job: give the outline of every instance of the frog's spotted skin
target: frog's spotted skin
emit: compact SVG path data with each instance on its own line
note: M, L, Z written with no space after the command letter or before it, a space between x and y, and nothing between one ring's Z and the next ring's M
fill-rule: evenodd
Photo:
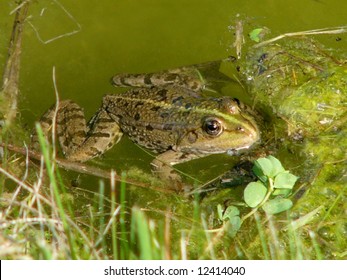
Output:
M58 107L56 123L57 136L62 150L66 158L73 161L78 161L82 162L91 159L104 153L120 140L123 134L120 129L117 123L110 119L107 113L100 108L87 125L83 110L79 105L69 100L64 100L59 103ZM41 117L40 122L43 132L45 135L49 136L52 128L52 122L56 108L55 104ZM39 142L37 138L37 134L33 132L32 141L34 149L39 149Z
M116 75L112 80L114 84L125 86L138 86L122 94L106 95L103 99L101 107L87 124L84 117L83 110L75 103L69 100L60 102L56 121L58 138L63 152L68 159L75 161L85 161L100 155L106 151L119 141L123 133L136 143L160 154L152 163L154 169L160 173L165 167L212 154L229 152L233 150L247 149L259 139L259 133L258 128L248 108L237 100L229 97L203 97L199 94L204 85L199 76L191 76L174 72L155 74ZM54 113L54 106L41 119L41 124L45 133L48 135ZM178 180L178 175L172 175L171 169L167 172L173 180ZM188 67L185 73L190 71Z
M137 74L124 74L116 75L112 77L111 82L114 86L121 87L131 87L152 88L153 86L160 87L172 86L184 88L197 92L201 91L205 86L201 76L195 67L184 67L180 68L164 71L155 73Z

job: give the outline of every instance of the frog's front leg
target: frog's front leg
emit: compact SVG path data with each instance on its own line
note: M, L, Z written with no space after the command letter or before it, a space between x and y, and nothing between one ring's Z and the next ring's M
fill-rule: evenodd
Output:
M116 143L120 140L122 133L118 125L103 108L100 108L91 120L87 124L85 118L83 110L79 105L69 100L60 101L56 119L56 130L58 139L62 150L66 158L73 161L86 161L102 154L112 147ZM49 137L51 132L55 110L55 105L44 114L40 120L41 127L45 136ZM38 149L38 140L35 131L32 136L32 140L34 148Z
M99 156L104 153L115 145L121 138L123 134L117 122L111 118L109 114L103 109L105 108L100 108L98 111L87 124L87 130L85 139L83 143L66 154L67 158L74 161L86 161L95 157ZM63 138L58 140L62 143Z
M169 150L159 155L152 161L151 166L152 164L152 169L156 176L169 184L171 188L177 191L182 191L188 187L183 184L181 176L177 172L172 166L181 163L195 159L201 156L194 154L189 154L178 151L173 150Z

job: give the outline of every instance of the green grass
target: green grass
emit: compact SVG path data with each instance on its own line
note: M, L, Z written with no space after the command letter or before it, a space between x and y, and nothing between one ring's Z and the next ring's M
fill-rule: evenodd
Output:
M347 222L345 216L347 202L346 161L346 126L343 118L336 125L337 132L328 130L316 136L306 138L301 145L287 137L287 127L276 117L276 137L284 140L266 148L281 158L282 164L272 157L257 162L265 174L254 172L261 181L250 183L246 189L242 186L214 185L209 192L199 189L187 196L159 188L158 179L136 169L131 169L119 175L112 171L104 179L96 180L93 192L83 188L73 188L69 182L72 177L81 176L62 170L55 158L55 152L47 142L39 126L36 126L43 159L34 164L29 158L6 148L6 143L22 144L23 130L6 130L1 133L2 148L0 174L0 259L217 259L345 259L347 255ZM297 178L289 172L301 177L294 187ZM271 135L267 143L274 142ZM289 171L283 170L282 163ZM294 188L292 193L285 190ZM91 175L87 180L95 180ZM144 184L134 184L135 180Z
M38 127L38 133L42 150L43 160L35 165L25 158L8 152L8 161L0 167L2 187L0 199L1 214L0 227L0 259L206 259L344 259L346 255L345 220L341 211L345 203L345 189L331 184L330 188L319 187L326 181L316 180L305 195L294 202L294 208L278 215L267 215L260 209L255 211L241 204L232 188L220 189L203 196L196 194L191 197L162 192L126 184L127 175L123 172L121 182L115 181L115 173L111 171L109 180L99 180L96 192L89 192L79 188L75 189L68 186L68 176L56 164L52 151ZM236 234L230 226L219 219L217 213L222 200L229 205L237 204L241 217L253 211L243 222ZM319 173L330 178L331 167L327 166L326 171ZM293 197L298 196L300 188L294 192ZM316 192L323 197L318 200Z
M44 194L35 194L32 186L21 183L14 192L23 194L14 199L3 195L1 199L2 217L0 238L3 244L8 244L7 250L1 250L1 259L29 258L36 259L164 259L168 257L179 259L184 255L188 258L198 256L203 259L232 259L236 258L287 259L325 259L323 249L315 232L301 227L296 229L290 226L287 230L283 230L283 221L255 212L254 219L250 218L245 228L252 226L258 230L246 233L241 231L233 238L228 237L227 231L217 233L209 232L208 218L203 214L200 219L201 224L197 223L187 228L182 228L179 239L172 238L173 233L169 232L169 244L167 236L167 223L149 218L145 211L136 206L128 206L124 196L122 201L117 201L115 195L111 196L111 200L105 197L104 184L100 183L100 192L95 194L95 206L89 208L90 213L86 216L74 216L68 209L76 211L73 200L64 199L66 193L62 192L60 184L51 182L52 190ZM248 244L246 235L250 235L254 238ZM196 248L186 244L188 239L191 243L196 243ZM7 176L10 174L2 173Z
M248 224L256 227L257 233L250 232L254 238L248 245L243 240L245 234L241 232L233 238L229 238L227 232L212 233L208 231L208 220L204 213L200 215L200 224L195 222L191 227L181 229L180 238L175 240L169 231L169 244L167 234L167 223L149 218L143 210L136 206L127 205L125 192L126 186L123 182L120 187L120 201L116 196L116 183L111 191L111 199L105 196L105 183L100 183L99 193L94 193L94 205L89 208L89 216L76 216L72 213L77 210L73 199L66 199L67 194L60 181L56 180L58 171L56 170L51 174L50 189L42 194L35 193L34 187L19 181L15 193L24 193L14 198L7 199L3 194L1 198L2 216L1 228L2 232L0 237L11 250L1 250L1 259L31 258L36 259L164 259L168 256L178 260L185 255L189 257L199 255L202 259L239 258L287 259L324 258L320 245L314 232L308 230L313 254L304 253L307 249L303 244L307 244L303 237L302 228L289 227L284 231L278 230L284 226L273 217L267 217L260 213L256 212L253 219L249 219ZM192 248L186 244L187 239L191 242L198 243L197 247ZM202 212L196 202L194 212ZM10 175L2 171L3 174L14 180ZM48 166L52 167L52 162L49 158ZM283 244L285 239L288 243L288 248ZM200 253L195 255L191 252L196 251ZM222 254L218 251L222 248Z
M269 175L270 191L261 191L254 183L244 193L244 187L214 186L215 191L196 193L189 197L168 192L159 192L154 178L139 171L132 169L118 177L111 170L109 178L100 179L95 184L94 191L87 191L84 187L73 189L69 183L72 175L57 166L54 149L47 143L39 126L36 126L43 159L34 164L29 158L6 148L8 143L21 146L28 133L18 124L11 124L7 119L10 102L0 94L0 146L0 259L7 259L341 259L347 259L347 223L345 215L347 207L346 152L347 148L346 105L347 78L345 54L341 55L325 48L314 41L288 38L285 44L283 40L261 48L249 47L247 56L238 61L240 73L238 79L251 95L250 98L268 124L262 126L262 136L265 153L272 153L279 157L290 171L300 177L299 186L294 186L295 178L285 173L278 177L263 159L265 175ZM294 181L284 189L295 190L286 201L294 204L284 204L274 200L272 194L283 195L281 191L283 181ZM261 40L262 27L251 31L251 40ZM131 175L146 183L141 186L125 182ZM268 199L276 203L265 206ZM53 80L57 96L55 77L53 72Z

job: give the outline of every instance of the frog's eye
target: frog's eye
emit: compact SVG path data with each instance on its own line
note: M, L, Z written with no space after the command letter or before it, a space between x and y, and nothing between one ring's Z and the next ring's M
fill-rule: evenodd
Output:
M232 98L234 99L232 100L236 102L239 107L241 103L239 99L235 98Z
M230 102L229 107L229 112L232 114L237 114L239 111L241 107L242 109L243 103L238 100L240 99L235 98L231 99L235 102Z
M204 120L203 126L203 130L209 135L214 136L218 136L223 132L223 128L222 124L218 119L214 118L208 118Z

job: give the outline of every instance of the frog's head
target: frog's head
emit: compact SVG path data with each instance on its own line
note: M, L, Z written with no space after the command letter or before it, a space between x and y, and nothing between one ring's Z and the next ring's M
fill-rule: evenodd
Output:
M225 97L220 99L220 107L216 109L204 110L207 112L203 112L200 126L196 129L188 132L182 137L178 146L181 151L202 154L209 154L226 153L231 154L238 151L250 148L253 144L259 140L260 134L258 127L253 117L249 108L238 100Z

